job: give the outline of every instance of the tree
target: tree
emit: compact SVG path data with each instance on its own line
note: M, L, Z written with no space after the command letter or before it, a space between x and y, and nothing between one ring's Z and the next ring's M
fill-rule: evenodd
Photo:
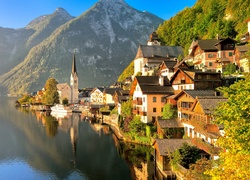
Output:
M121 112L123 116L123 117L127 117L132 115L132 99L131 98L127 101L122 103L121 108Z
M225 74L232 74L236 72L237 68L237 66L233 63L231 63L227 65L225 71L224 75Z
M175 168L177 164L179 164L188 169L189 167L189 165L194 164L200 157L201 150L195 147L196 146L191 146L186 143L184 143L181 147L180 149L175 150L172 154L171 164L172 164Z
M197 160L195 164L191 164L187 172L187 174L185 174L185 178L195 180L210 180L211 178L211 176L204 174L205 171L211 169L212 167L211 161L206 159L207 158L203 158L198 160Z
M206 173L212 175L216 179L248 179L250 176L250 104L249 106L250 98L250 76L248 75L245 80L241 80L237 82L229 87L222 87L218 89L224 94L224 96L228 99L227 102L222 103L216 108L215 115L215 123L223 125L225 134L224 136L218 139L217 144L225 150L220 153L220 158L215 163L214 167Z
M175 111L172 107L170 103L169 105L168 103L164 105L162 115L163 119L169 119L175 117Z
M63 98L62 103L64 105L68 105L68 101L69 102L68 98L64 97L66 98Z
M50 78L46 81L45 86L45 90L44 94L42 98L43 103L48 105L52 105L58 103L59 103L59 95L57 91L57 86L58 82L53 78Z

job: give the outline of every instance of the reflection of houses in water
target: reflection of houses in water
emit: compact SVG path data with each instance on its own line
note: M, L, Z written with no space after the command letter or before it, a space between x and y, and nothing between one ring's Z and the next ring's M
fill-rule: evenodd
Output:
M91 124L92 129L100 135L103 134L110 134L111 133L110 129L108 125L105 125L97 123L92 123L94 124Z
M146 162L140 162L140 165L134 165L130 166L130 167L132 174L132 179L141 180L145 180L145 179L149 180L153 180L153 176L154 172L153 173L154 166L153 162L149 162L145 161Z

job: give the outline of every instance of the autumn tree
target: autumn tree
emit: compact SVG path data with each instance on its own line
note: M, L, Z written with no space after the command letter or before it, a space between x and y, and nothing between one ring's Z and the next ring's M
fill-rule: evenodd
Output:
M186 175L185 173L185 178L195 180L210 180L211 178L211 176L204 174L204 172L212 168L212 164L211 161L205 158L204 158L197 160L195 164L191 164L188 169Z
M58 82L53 78L50 78L46 81L45 86L45 90L44 94L42 98L43 103L48 105L52 105L58 103L59 103L59 95L57 91L57 86Z
M163 119L168 119L172 118L176 116L176 112L174 108L172 108L171 104L168 104L168 103L164 105L162 115Z
M218 88L224 95L228 100L217 107L215 113L215 123L223 125L225 134L224 136L218 139L217 144L225 150L220 153L220 158L216 161L214 167L206 173L211 175L215 179L225 180L232 179L248 179L250 176L250 102L250 76L248 75L245 80L241 80L234 84L229 87L224 87Z

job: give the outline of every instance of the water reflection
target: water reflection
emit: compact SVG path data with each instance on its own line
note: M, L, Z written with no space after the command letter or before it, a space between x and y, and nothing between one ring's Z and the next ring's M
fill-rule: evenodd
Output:
M62 117L51 116L50 113L46 113L37 111L31 111L27 108L21 108L15 109L9 99L4 99L0 97L0 130L0 141L2 145L0 147L0 175L1 179L9 179L11 174L11 179L15 179L20 178L18 169L23 169L22 174L25 179L61 179L129 179L152 179L153 162L152 159L152 148L138 145L120 143L115 136L110 130L109 126L102 126L104 125L90 123L83 114L72 113ZM2 104L9 104L12 106L2 106ZM4 169L6 173L2 173Z

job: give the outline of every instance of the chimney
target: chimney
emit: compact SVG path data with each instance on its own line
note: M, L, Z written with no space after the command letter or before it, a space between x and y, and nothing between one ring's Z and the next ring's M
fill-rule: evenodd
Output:
M164 77L160 75L159 78L159 82L160 86L164 86Z
M220 40L220 37L218 33L216 36L217 41L218 40Z

